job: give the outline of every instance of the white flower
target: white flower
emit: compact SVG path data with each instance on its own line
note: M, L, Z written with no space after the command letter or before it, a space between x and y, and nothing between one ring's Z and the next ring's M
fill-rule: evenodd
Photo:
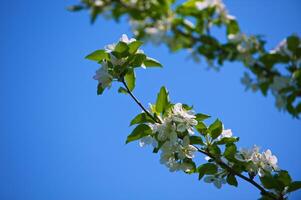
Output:
M246 35L242 33L239 33L235 34L229 34L228 36L228 40L231 42L238 43L245 40L246 39Z
M102 67L96 71L96 75L92 78L99 81L98 82L102 85L101 86L104 90L106 87L110 87L112 82L113 78L108 71L108 67L106 62L103 62L102 65Z
M222 133L221 134L218 138L218 140L221 140L223 138L228 138L232 137L233 133L232 135L232 130L230 129L223 129Z
M190 145L189 137L188 135L183 138L183 143L180 147L179 145L179 158L182 159L186 158L190 158L190 159L194 157L194 154L197 150L197 148L192 145Z
M95 0L94 2L95 6L100 6L104 5L104 2L101 0Z
M261 160L264 164L263 168L269 171L272 170L276 170L278 168L277 164L278 160L276 156L274 155L272 155L272 153L270 149L266 150L266 151L262 153L262 157ZM273 169L270 169L271 168Z
M195 3L197 9L200 10L200 11L205 9L209 7L212 7L221 5L223 3L219 0L202 0L204 1L199 1Z
M120 39L120 41L125 43L128 44L132 43L133 42L137 40L134 38L129 39L127 35L125 34L124 33Z
M251 149L244 149L240 150L239 154L235 155L236 159L245 162L249 162L248 167L247 165L247 170L252 173L257 174L261 177L265 175L265 172L271 172L278 169L277 163L278 161L276 156L272 155L272 151L268 149L267 151L260 153L259 154L259 149L256 145Z
M164 120L163 119L161 124L156 124L153 131L158 133L158 138L160 141L164 141L168 139L169 139L172 144L176 143L177 142L177 138L176 127L174 123L169 119L168 118Z
M139 146L142 147L144 147L151 144L154 148L158 147L158 143L157 140L150 136L146 136L142 138L141 139L139 143Z
M114 50L116 46L116 44L110 44L108 45L107 45L104 47L106 52L109 53L111 53L113 50L114 52Z
M292 56L292 52L288 49L287 44L287 40L285 39L281 41L274 49L269 52L273 54L275 53L279 53L283 55L285 55Z
M193 111L186 111L182 106L182 104L178 103L176 104L175 104L172 110L172 117L173 121L177 122L177 131L182 132L188 131L188 133L192 135L194 133L193 128L193 126L197 125L198 122L194 119L197 117L193 114Z

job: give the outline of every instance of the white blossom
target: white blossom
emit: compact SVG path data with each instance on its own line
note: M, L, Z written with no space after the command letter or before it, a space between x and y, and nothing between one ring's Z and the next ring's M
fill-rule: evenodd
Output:
M285 39L281 41L275 48L270 51L270 53L274 54L275 53L280 53L280 54L285 56L286 55L290 56L290 58L293 54L288 48L287 44L287 40Z
M274 171L278 169L277 163L278 161L276 156L272 154L271 150L266 150L265 152L259 153L259 147L255 146L251 149L243 149L235 156L237 160L239 160L245 162L249 162L248 167L247 165L247 170L252 173L257 174L261 177L265 175L265 172L270 172Z
M223 138L228 138L232 137L233 134L231 129L224 129L223 127L223 130L221 134L218 138L218 140L221 140Z
M177 122L177 131L182 132L188 131L188 133L192 135L194 133L193 128L193 126L197 125L198 122L195 120L196 116L194 115L193 111L187 111L183 108L182 104L178 103L176 104L175 104L172 110L172 117L173 121Z
M95 6L100 6L104 5L104 2L101 0L95 0L94 3Z
M179 151L179 158L182 159L187 158L185 157L189 158L193 158L194 156L194 154L197 150L197 148L192 145L190 145L189 137L188 135L183 138L183 144L180 146Z
M110 44L108 45L107 45L104 47L106 52L109 53L111 53L113 50L114 52L114 50L116 46L116 44Z
M103 66L96 71L96 75L92 78L99 81L98 82L102 85L100 86L104 89L111 86L113 78L111 74L110 74L108 70L108 66L106 62L103 62L102 65Z
M157 140L150 136L146 136L142 138L141 137L139 144L140 147L144 147L148 145L152 145L154 148L158 147L158 143Z
M134 38L129 39L127 35L126 34L122 34L122 38L121 36L120 41L125 43L128 44L132 43L133 42L137 40Z

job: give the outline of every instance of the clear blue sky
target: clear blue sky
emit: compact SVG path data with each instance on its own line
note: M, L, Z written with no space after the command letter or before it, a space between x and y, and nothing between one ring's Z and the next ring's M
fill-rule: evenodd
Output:
M188 176L182 173L169 173L167 168L159 163L159 155L152 154L150 149L141 149L136 142L125 146L125 138L130 131L129 122L140 111L128 96L117 94L118 84L101 96L96 96L96 82L91 78L98 66L94 63L83 59L86 54L107 44L116 41L122 33L131 33L125 21L119 24L101 19L93 27L89 23L87 12L79 13L70 13L65 10L67 6L78 2L74 0L63 1L18 0L14 1L2 1L0 9L0 64L0 113L0 200L57 200L144 199L166 199L181 200L185 198L214 200L219 199L236 199L253 200L259 197L259 192L242 180L238 189L227 186L220 190L211 185L198 181L195 175ZM290 115L277 111L272 96L265 98L259 93L245 92L240 80L245 69L238 63L227 63L219 73L206 69L206 63L196 64L186 59L187 52L172 54L163 46L157 47L148 45L143 48L149 55L161 61L165 67L161 69L139 70L135 94L146 104L155 100L156 93L162 85L166 85L174 102L185 102L193 105L197 111L207 113L222 120L227 128L231 128L235 134L241 138L239 145L248 147L256 144L264 148L270 148L278 157L280 167L290 171L294 179L301 180L301 161L300 156L301 120L292 119ZM301 3L297 0L271 0L233 1L227 0L226 3L231 13L239 19L242 29L248 33L259 33L267 36L269 48L276 45L281 39L293 32L301 34ZM292 200L301 199L301 192L291 196Z

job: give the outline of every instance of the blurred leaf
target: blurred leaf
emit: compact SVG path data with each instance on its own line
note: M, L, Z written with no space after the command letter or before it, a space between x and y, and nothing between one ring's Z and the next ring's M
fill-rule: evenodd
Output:
M230 174L228 175L226 180L228 184L236 187L238 186L238 183L236 178L235 175Z
M289 185L288 192L291 192L301 189L301 181L295 181L293 182Z

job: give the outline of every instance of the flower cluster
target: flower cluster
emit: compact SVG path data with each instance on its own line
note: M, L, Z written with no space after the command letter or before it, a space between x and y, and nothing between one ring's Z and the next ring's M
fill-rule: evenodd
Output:
M236 160L237 159L243 162L248 162L247 167L248 172L254 176L258 174L260 177L264 176L266 172L270 173L274 171L278 170L277 162L278 162L277 158L274 154L273 156L272 153L269 149L264 152L260 153L259 151L259 147L255 146L251 149L241 149L236 156Z
M233 16L228 14L228 12L222 0L203 0L201 1L196 1L195 5L198 10L201 11L202 11L209 8L214 8L217 16L221 19L222 22L228 24L230 20L234 20L236 18Z
M151 144L155 147L160 143L162 144L161 151L161 157L160 162L168 167L171 171L175 171L182 170L188 172L194 167L190 160L194 157L194 152L197 151L196 147L190 145L190 141L189 136L194 134L193 128L197 123L196 118L192 110L188 110L184 109L182 104L178 103L172 106L172 108L166 117L161 118L161 123L150 124L151 127L154 134L153 137L149 136L142 138L140 142L140 146L144 146L144 144Z
M106 45L103 49L95 51L87 56L85 58L98 62L102 66L96 71L96 75L92 77L98 81L98 94L102 94L105 89L110 87L113 81L124 81L129 82L129 89L133 91L135 84L135 76L134 69L138 67L146 68L147 67L161 67L160 63L154 59L147 57L141 49L139 49L142 44L143 43L133 38L129 38L124 33L117 43ZM121 92L126 90L122 88Z
M101 67L96 71L96 75L92 77L94 78L93 79L97 80L99 84L99 87L103 90L110 87L114 78L118 79L120 75L121 74L115 74L115 77L112 72L111 74L113 68L116 71L122 72L124 71L126 66L122 66L126 63L126 58L117 58L115 54L114 56L115 47L116 49L116 44L112 44L105 46L105 52L108 53L109 57L110 57L110 61L106 60L102 60L101 63ZM137 40L133 38L129 39L127 35L123 34L119 41L126 44L129 44L136 41ZM137 51L138 53L142 52L142 51L138 49ZM120 68L117 71L116 68Z
M147 18L143 20L131 20L130 22L133 33L137 36L141 35L143 33L145 38L155 44L158 44L164 41L167 42L168 38L167 34L171 27L173 17L169 16L170 17L162 17L161 19L155 20L155 21L150 18Z

